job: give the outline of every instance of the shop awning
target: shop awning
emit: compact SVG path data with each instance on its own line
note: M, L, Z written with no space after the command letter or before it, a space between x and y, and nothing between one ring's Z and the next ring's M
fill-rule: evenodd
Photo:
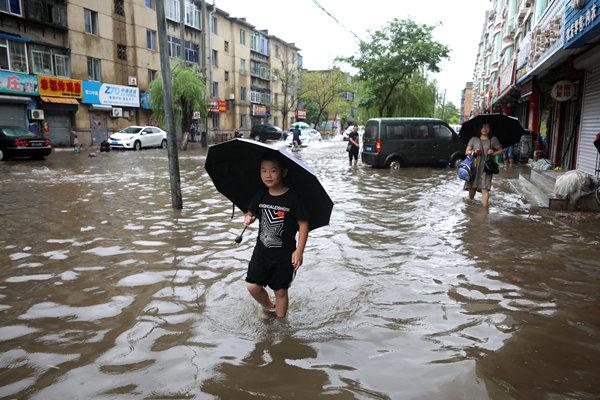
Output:
M18 96L0 95L0 102L5 103L27 103L31 102L32 98L23 96Z
M92 111L110 111L112 110L112 106L108 105L96 104L89 104L89 110Z
M76 99L72 98L62 97L44 96L40 96L40 98L43 102L50 103L58 104L79 105L79 103Z

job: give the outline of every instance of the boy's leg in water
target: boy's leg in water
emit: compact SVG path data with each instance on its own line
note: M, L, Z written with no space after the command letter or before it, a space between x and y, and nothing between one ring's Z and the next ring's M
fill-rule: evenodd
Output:
M266 309L272 309L275 305L271 301L267 292L264 287L259 285L247 282L246 285L247 289L254 299Z
M288 289L280 289L275 291L276 305L275 303L276 309L276 318L282 318L286 316L289 301L288 296Z
M475 198L476 190L475 188L471 188L470 190L469 188L469 197L472 201Z

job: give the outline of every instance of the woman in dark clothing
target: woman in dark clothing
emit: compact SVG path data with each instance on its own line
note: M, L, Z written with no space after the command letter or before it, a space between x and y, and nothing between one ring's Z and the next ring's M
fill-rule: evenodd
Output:
M352 166L353 164L353 157L355 167L357 164L360 145L359 144L359 139L358 128L355 124L352 131L348 136L349 142L348 149L349 161L349 165Z

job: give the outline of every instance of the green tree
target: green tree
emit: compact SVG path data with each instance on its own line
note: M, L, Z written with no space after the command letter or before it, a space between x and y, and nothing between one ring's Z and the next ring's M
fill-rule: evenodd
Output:
M194 112L200 112L203 118L207 116L206 86L200 74L193 68L180 63L173 62L172 70L173 104L176 124L180 125L182 135L189 130L192 123L192 117ZM158 77L150 83L150 102L153 118L157 120L160 125L164 125L164 98L162 77Z
M399 86L409 84L411 79L422 71L438 72L440 63L444 58L448 58L449 50L447 46L433 40L432 35L433 26L417 23L409 19L400 20L395 18L384 28L372 33L369 41L360 43L358 56L353 56L341 59L358 70L358 78L366 83L366 96L361 103L369 108L376 107L380 117L391 116L396 107L388 107Z
M283 116L282 127L284 131L287 130L289 118L288 117L289 113L294 107L298 101L299 71L296 66L286 62L282 62L282 69L274 69L273 73L281 83L281 87L283 96L281 103L276 107L280 107Z
M443 120L449 124L458 124L460 120L460 110L453 103L448 101L445 105L439 104L436 109L435 117Z
M334 68L330 70L320 71L307 71L301 74L300 97L306 104L310 106L305 109L310 113L309 120L317 126L331 113L337 113L345 107L347 107L346 100L341 96L346 92L352 91L352 87L349 77L338 68Z

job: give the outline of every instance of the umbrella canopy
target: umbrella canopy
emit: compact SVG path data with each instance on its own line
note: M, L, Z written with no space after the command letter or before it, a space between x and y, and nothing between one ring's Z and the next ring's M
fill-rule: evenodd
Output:
M304 122L300 121L291 124L292 127L297 127L301 129L311 128L310 127L310 125Z
M490 137L495 136L505 148L519 142L521 137L525 132L524 128L522 127L517 118L498 113L491 114L481 114L463 123L460 131L459 136L466 145L473 136L479 137L481 126L486 123L490 124Z
M309 221L309 229L312 230L329 224L333 203L310 166L297 158L285 149L277 149L262 143L245 139L234 139L210 147L206 158L205 167L217 190L230 200L243 212L247 212L250 202L259 191L267 189L260 179L260 160L266 154L271 152L279 154L288 173L285 179L286 184L295 191L300 198L307 210Z

